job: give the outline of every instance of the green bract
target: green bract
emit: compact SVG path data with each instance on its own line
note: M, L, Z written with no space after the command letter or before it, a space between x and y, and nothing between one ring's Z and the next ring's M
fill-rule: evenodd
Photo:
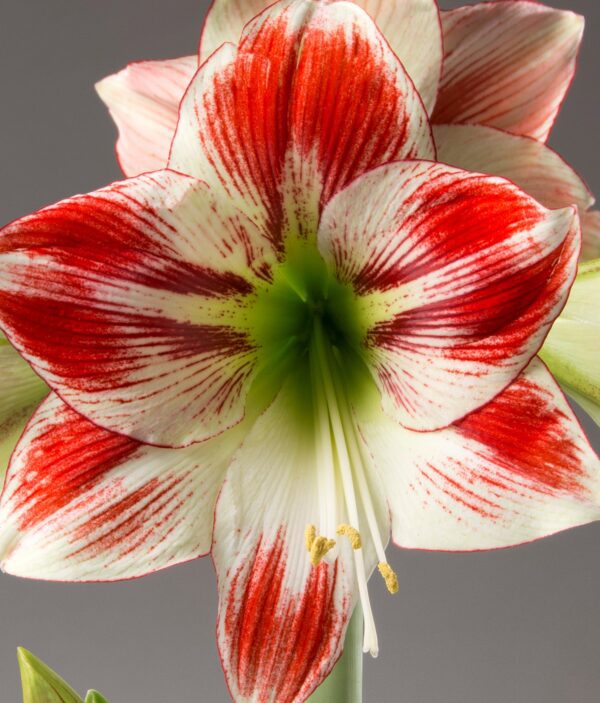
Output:
M567 393L600 425L600 303L600 258L580 265L579 272L564 311L554 324L543 348L540 354Z

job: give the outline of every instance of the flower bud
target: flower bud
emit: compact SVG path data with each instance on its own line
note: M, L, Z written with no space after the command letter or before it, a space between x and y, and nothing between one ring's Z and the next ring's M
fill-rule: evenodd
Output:
M566 307L554 324L541 351L540 355L565 391L600 425L600 306L597 302L600 298L600 258L581 264Z
M23 648L18 648L18 658L21 675L23 694L23 703L83 703L82 699L66 682L35 656Z

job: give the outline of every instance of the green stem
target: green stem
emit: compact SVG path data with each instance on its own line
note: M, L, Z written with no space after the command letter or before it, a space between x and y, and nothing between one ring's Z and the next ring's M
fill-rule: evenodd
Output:
M308 699L307 703L362 703L362 682L363 660L362 646L363 636L363 617L361 607L357 604L346 635L343 653L329 676L313 695Z

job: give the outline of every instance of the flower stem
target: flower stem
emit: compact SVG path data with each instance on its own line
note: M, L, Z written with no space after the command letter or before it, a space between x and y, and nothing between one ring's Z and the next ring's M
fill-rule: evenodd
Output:
M361 607L357 604L346 634L343 654L329 676L312 696L308 699L307 703L362 703L362 682L363 660L362 644L363 640L363 617Z

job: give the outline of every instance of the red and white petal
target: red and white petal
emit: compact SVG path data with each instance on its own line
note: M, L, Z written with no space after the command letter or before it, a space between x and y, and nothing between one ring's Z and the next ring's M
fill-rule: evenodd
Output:
M462 7L442 13L444 45L444 71L433 119L437 123L473 123L492 126L545 141L550 131L573 77L584 26L583 18L571 12L556 10L530 0L499 0Z
M399 546L410 548L462 551L507 547L535 540L600 518L600 461L589 445L572 411L551 375L539 360L534 360L518 379L491 403L456 425L435 433L412 433L388 420L362 427L386 487L392 515L393 539Z
M204 63L219 47L226 43L237 45L240 39L244 27L256 16L272 4L269 0L213 0L203 25L199 49L200 63Z
M267 243L243 215L230 206L217 203L204 183L164 170L119 183L91 194L72 198L13 223L0 234L0 316L11 341L36 370L73 408L104 428L153 444L179 446L205 439L236 424L243 415L246 390L254 369L255 350L244 322L244 311L254 286L251 265L262 269L271 254Z
M582 214L581 220L582 230L582 246L581 259L584 261L600 258L600 211L593 210Z
M216 439L184 449L163 449L140 444L134 440L101 429L74 412L53 393L42 405L30 423L12 458L0 507L0 559L4 571L19 576L65 581L113 580L135 577L206 554L210 549L216 499L232 454L241 441L240 428L236 428Z
M436 0L371 0L353 0L371 16L397 56L401 61L418 91L428 111L431 112L436 102L441 75L443 55L443 47L440 14Z
M170 148L177 122L179 105L186 89L198 68L198 60L195 55L166 61L148 61L130 64L124 69L96 83L96 90L108 109L119 131L116 149L120 165L125 175L129 177L165 168L167 164Z
M237 56L237 50L231 44L225 44L204 64L191 84L182 102L179 122L173 142L169 163L170 167L204 180L224 199L228 199L245 212L272 242L276 250L282 249L283 209L281 200L282 162L287 136L285 120L281 118L287 106L278 93L269 61L259 56Z
M369 17L352 3L315 3L308 0L293 0L278 3L258 16L246 27L237 51L232 45L224 45L205 63L182 102L181 115L169 162L172 168L206 180L212 187L224 189L280 247L283 232L297 231L314 236L319 211L330 197L361 173L377 165L400 158L431 158L435 151L425 108L405 71Z
M0 332L0 376L2 380L2 392L0 396L0 485L1 487L10 456L30 416L48 392L48 387L31 369L29 365L20 357Z
M515 378L535 354L565 302L576 271L579 248L579 222L574 208L550 212L506 180L462 171L440 164L416 162L384 166L362 177L337 196L326 208L319 230L319 248L339 279L354 288L365 337L363 352L381 392L385 410L408 428L431 431L448 425L491 400Z
M435 0L353 0L353 2L367 12L374 21L406 69L429 110L435 102L441 71L442 55L442 40L439 13ZM272 4L269 0L215 0L207 16L202 35L200 47L200 61L204 61L225 42L237 44L244 28L253 18Z
M311 422L307 420L295 398L283 390L273 404L256 423L232 463L217 505L213 551L219 589L218 644L223 666L232 697L241 703L299 703L305 700L327 675L341 653L346 629L355 601L355 580L351 551L346 541L340 542L338 555L312 567L305 546L305 529L308 524L319 525L320 501L327 499L318 492L318 472L327 468L316 464Z
M512 134L495 128L478 125L435 125L434 132L439 161L469 171L474 171L507 178L547 208L554 209L576 204L582 213L593 204L594 198L583 180L556 152L544 144L531 138Z

